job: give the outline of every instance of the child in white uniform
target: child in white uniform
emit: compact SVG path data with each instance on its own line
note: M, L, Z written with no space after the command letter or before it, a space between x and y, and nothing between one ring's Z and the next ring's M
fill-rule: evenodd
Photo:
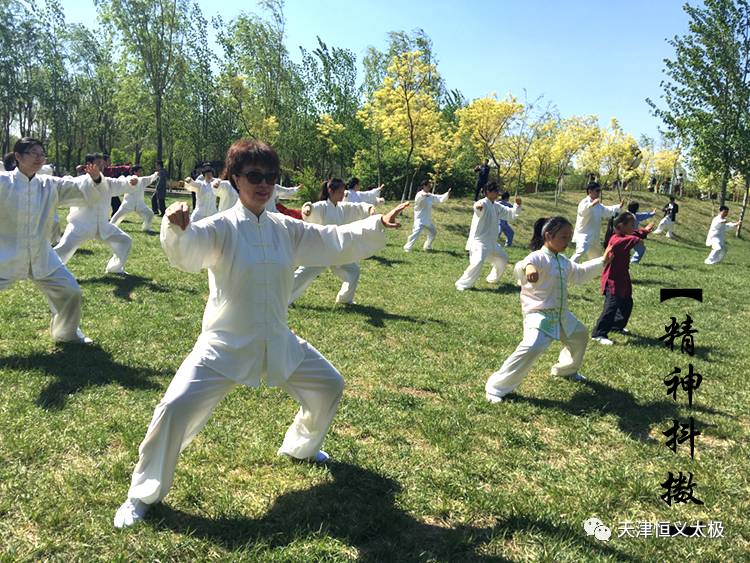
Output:
M712 248L709 255L703 262L708 265L713 265L722 261L726 254L725 234L727 229L739 226L742 222L727 222L727 218L729 211L728 206L720 206L718 215L712 220L706 240L705 245Z
M340 179L335 178L323 183L320 196L320 201L313 203L308 202L304 204L301 210L303 221L320 225L345 225L365 218L374 213L374 208L371 204L342 202L346 184ZM331 271L342 280L342 285L336 297L336 303L352 304L360 276L360 267L356 262L331 267ZM294 284L289 303L293 303L326 268L325 266L311 265L306 265L298 267L294 274Z
M410 252L424 228L428 231L427 237L422 249L428 251L432 249L432 245L437 232L432 220L432 207L434 203L442 204L449 198L451 190L450 188L444 193L440 195L432 194L432 186L429 181L425 181L420 187L421 188L415 197L413 208L414 208L413 230L409 236L406 243L403 248L405 252Z
M238 141L230 147L226 159L226 173L238 190L240 202L230 210L191 224L187 203L172 204L162 222L161 243L172 265L189 272L209 271L210 290L201 333L192 352L184 360L155 411L139 451L139 459L133 473L128 498L115 513L114 526L121 529L142 520L150 506L166 496L172 484L178 456L205 425L217 404L238 384L257 388L262 380L286 390L301 406L277 453L320 463L330 458L321 448L343 391L343 377L316 349L289 330L287 305L292 285L292 272L295 264L331 264L361 260L382 248L387 240L383 228L397 227L396 218L408 204L402 204L383 216L377 215L344 227L320 227L264 210L279 170L279 157L271 146L257 141Z
M134 190L125 194L122 202L116 213L111 218L109 222L118 227L128 213L134 212L140 216L143 222L142 231L150 231L151 225L154 215L153 211L144 203L144 192L146 187L158 178L158 172L146 177L142 177L143 166L137 165L131 168L132 174L138 177L137 183Z
M564 346L555 365L551 369L552 375L570 377L580 382L585 379L578 371L582 363L589 336L588 329L568 310L567 285L573 283L582 283L595 278L601 273L605 262L611 260L609 247L603 257L593 259L579 265L567 258L562 254L571 241L573 232L571 224L563 216L536 220L531 246L535 251L516 264L514 272L521 287L520 297L524 319L523 339L514 352L506 359L501 368L490 376L485 387L487 401L500 402L505 395L515 390L522 382L539 356L545 352L553 340L560 340Z
M384 203L384 198L380 197L381 191L384 186L383 184L377 187L362 191L359 190L360 180L356 177L352 177L348 183L347 186L344 197L344 201L352 203L368 203L374 205L378 205Z
M522 202L521 198L516 198L513 208L505 207L496 201L499 196L499 185L494 181L485 185L484 189L486 197L473 204L473 215L467 247L470 253L470 261L469 265L461 277L454 283L459 292L473 287L481 273L484 262L488 260L494 265L487 279L487 283L497 283L502 275L508 263L508 256L498 243L498 226L500 218L508 220L514 219L518 216Z

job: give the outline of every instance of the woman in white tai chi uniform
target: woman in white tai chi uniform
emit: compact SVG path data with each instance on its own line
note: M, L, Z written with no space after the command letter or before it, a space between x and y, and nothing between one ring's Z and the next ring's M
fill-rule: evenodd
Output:
M516 197L514 206L510 208L504 206L497 202L499 194L499 185L493 181L484 186L485 197L473 204L473 214L469 237L466 246L470 253L469 265L460 278L455 283L455 287L460 291L464 291L474 286L481 273L482 267L485 261L490 261L493 267L486 279L487 283L498 283L508 263L508 255L498 243L498 225L501 218L508 220L514 219L518 216L522 202L521 198Z
M603 220L607 220L619 213L624 201L619 204L606 206L601 203L601 187L598 182L590 182L587 186L587 196L579 202L572 242L576 244L576 249L570 260L576 263L585 253L590 259L602 256L602 250L600 240L601 225Z
M712 248L709 255L703 262L708 265L713 265L722 261L726 254L726 247L725 238L727 229L734 228L741 225L741 221L735 222L727 222L727 218L729 211L728 207L723 205L719 207L719 214L712 220L706 240L705 245Z
M91 343L79 329L81 313L81 289L72 274L63 264L50 245L54 214L58 204L69 205L84 204L86 192L94 187L94 182L104 182L97 166L89 165L86 170L88 174L75 178L67 176L62 178L38 174L46 158L42 142L31 138L22 138L14 146L16 168L12 171L0 173L0 290L7 289L17 280L31 279L47 298L52 314L50 328L52 336L58 342Z
M432 245L437 231L432 221L432 207L434 203L442 204L449 198L451 189L440 195L432 194L432 186L429 181L425 181L420 187L421 188L415 197L414 204L414 210L413 229L407 240L403 248L405 252L410 252L423 229L427 229L428 232L426 240L423 246L423 250L428 251L432 249Z
M150 184L156 181L158 177L158 172L154 172L151 176L142 177L143 168L139 164L131 168L132 174L138 177L137 183L134 190L125 194L122 202L116 213L111 218L109 222L118 227L128 213L137 213L143 221L142 230L149 231L154 217L154 213L145 203L144 198L145 188Z
M236 192L229 181L216 179L212 184L216 194L220 198L219 211L222 211L232 207L237 200ZM285 187L279 184L275 184L272 195L269 199L265 206L265 210L270 213L277 213L276 203L276 199L290 199L294 197L302 186Z
M279 159L273 147L258 141L237 141L227 152L225 174L239 192L239 203L230 210L191 224L186 203L173 203L162 222L161 243L172 265L188 272L209 271L210 294L204 315L202 331L191 353L184 360L155 411L139 453L127 500L115 513L114 527L127 527L141 520L150 506L164 498L171 487L178 456L203 427L218 403L239 384L257 388L263 379L268 385L281 387L302 405L277 453L299 459L320 462L330 459L321 448L343 391L343 379L336 369L312 346L288 330L287 313L294 265L348 263L367 257L386 245L385 227L397 227L396 219L407 204L400 205L384 216L377 215L344 227L310 225L277 213L266 213L265 207L279 173Z
M216 200L216 195L212 186L214 180L213 175L213 170L209 168L202 169L202 175L195 179L188 177L184 180L185 189L196 194L196 204L190 218L191 222L195 222L206 217L209 217L217 212Z
M114 253L104 270L108 273L127 274L124 269L132 244L132 239L120 229L109 222L112 197L133 190L137 183L137 177L105 178L88 193L84 205L72 206L67 218L68 223L59 243L53 248L65 265L81 245L88 240L97 238L108 244ZM91 154L86 156L86 164L94 163L98 168L104 165L102 154Z
M374 205L378 205L384 203L385 199L380 196L383 184L377 187L363 191L359 191L360 181L357 177L352 177L348 183L347 188L345 192L343 201L353 203L368 203Z
M552 375L571 378L576 381L584 381L585 377L579 373L588 342L589 330L568 310L567 284L583 283L600 275L604 264L611 260L610 248L606 249L603 257L596 258L579 265L562 255L572 238L573 230L567 219L559 217L543 218L535 222L531 246L533 252L515 265L514 273L521 287L520 299L523 315L523 338L515 350L505 361L500 369L489 377L485 387L486 399L493 403L501 402L503 397L518 388L536 361L547 349L553 340L560 340L563 345L557 363L550 368Z
M345 225L365 218L374 213L374 208L371 204L359 203L347 203L342 201L345 189L345 183L340 179L335 178L323 183L321 188L320 201L314 203L306 202L301 209L303 221L320 225ZM336 297L336 303L352 304L360 276L360 266L356 262L332 266L331 271L343 281L340 290ZM293 303L326 268L326 265L302 265L294 272L294 282L289 304Z

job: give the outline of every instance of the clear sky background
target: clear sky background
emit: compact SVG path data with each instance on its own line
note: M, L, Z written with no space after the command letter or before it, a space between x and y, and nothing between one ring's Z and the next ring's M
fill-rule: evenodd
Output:
M597 114L602 126L616 116L625 130L638 138L642 133L659 140L660 121L652 116L645 98L660 100L663 58L673 58L673 50L666 39L687 32L687 19L680 0L288 0L285 6L287 47L293 59L299 61L299 45L312 50L317 44L316 35L329 45L348 48L361 60L368 46L386 49L388 32L422 28L432 40L439 71L449 89L459 89L468 100L496 92L500 97L510 92L522 99L524 88L530 101L540 96L556 105L562 115ZM207 17L219 14L228 21L242 11L259 11L254 0L200 0L199 4ZM68 21L90 24L95 10L92 0L61 0Z

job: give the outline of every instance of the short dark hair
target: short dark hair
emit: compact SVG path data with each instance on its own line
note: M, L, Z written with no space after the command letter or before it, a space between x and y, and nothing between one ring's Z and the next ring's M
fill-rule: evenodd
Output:
M502 193L501 196L500 196L502 200L507 200L511 197L510 196L509 192L506 191Z
M352 177L347 184L347 189L349 190L353 190L354 186L360 184L360 179L356 177Z
M587 184L586 189L587 193L593 190L597 190L601 191L601 187L599 183L595 181L592 181Z
M96 153L89 153L85 155L85 161L84 159L85 164L89 164L94 162L98 158Z
M35 146L40 146L44 150L43 143L39 140L34 138L28 137L23 137L16 142L14 146L14 153L22 154L26 153Z
M321 190L319 200L324 201L330 199L330 191L335 191L345 186L343 180L337 178L333 178L321 184Z
M483 190L485 194L489 192L499 192L499 187L497 182L495 181L491 181L486 184L483 188Z
M719 212L724 211L729 211L729 208L727 206L723 205L719 207Z
M669 196L670 201L675 201L675 196Z
M6 171L11 171L15 169L17 165L14 152L7 152L3 157L3 165Z
M270 170L278 172L280 167L280 159L275 149L265 142L261 141L246 139L241 139L232 144L227 153L225 161L224 179L228 180L233 187L237 189L233 176L241 174L243 168L248 165L255 165L264 167Z
M157 160L155 164L158 166L163 168L164 167L164 163L163 160Z
M635 214L638 211L639 207L639 202L635 201L633 201L628 204L628 212Z
M131 173L135 173L144 169L143 168L141 165L136 165L131 167Z

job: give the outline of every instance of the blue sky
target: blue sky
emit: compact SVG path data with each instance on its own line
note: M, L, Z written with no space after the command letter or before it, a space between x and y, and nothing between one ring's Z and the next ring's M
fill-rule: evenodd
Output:
M637 137L643 133L658 139L659 121L652 116L644 98L660 99L663 58L673 56L673 50L666 40L687 30L687 18L679 0L600 0L467 0L383 0L377 1L347 0L287 0L285 8L288 49L295 60L299 59L299 46L313 49L319 36L329 45L349 48L361 59L369 45L383 50L387 44L387 32L422 28L432 39L440 73L450 89L458 88L469 100L495 92L501 96L508 92L522 98L525 88L531 101L540 95L556 105L562 115L597 114L603 126L616 116L626 131ZM257 11L256 1L199 0L205 16L220 14L228 21L242 10ZM61 0L68 20L90 24L94 9L93 0Z

